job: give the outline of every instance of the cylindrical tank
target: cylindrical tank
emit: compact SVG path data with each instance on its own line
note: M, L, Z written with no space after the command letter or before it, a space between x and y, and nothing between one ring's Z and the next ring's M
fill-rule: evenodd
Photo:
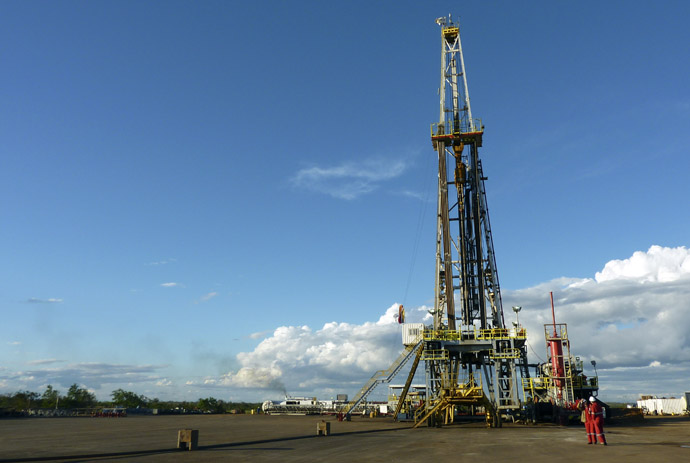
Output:
M565 369L563 365L563 347L560 341L548 341L551 349L551 359L552 373L554 377L563 378L565 375ZM562 382L560 379L557 379L556 385L561 386Z
M554 382L557 387L561 388L563 385L563 379L565 375L563 359L563 349L560 340L550 340L549 343L551 357L552 369L552 374L554 378Z
M274 404L274 402L270 400L265 400L267 401L264 401L261 407L261 410L265 413L267 413Z

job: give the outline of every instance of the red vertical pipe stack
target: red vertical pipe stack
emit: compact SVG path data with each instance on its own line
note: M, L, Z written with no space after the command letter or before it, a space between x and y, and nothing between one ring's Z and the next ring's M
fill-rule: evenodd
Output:
M558 335L555 318L555 314L553 298L553 293L550 292L553 326L552 338L549 342L552 366L552 376L559 378L553 380L558 389L558 395L561 399L562 393L564 372L563 353L562 344L560 340L555 339L559 337Z

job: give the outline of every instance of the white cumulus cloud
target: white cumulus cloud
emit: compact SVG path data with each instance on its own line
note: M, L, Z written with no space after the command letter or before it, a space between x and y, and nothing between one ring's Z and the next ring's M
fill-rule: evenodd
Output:
M537 354L530 357L546 356L543 325L551 322L549 291L554 292L556 323L567 323L572 354L583 357L588 368L591 360L596 360L603 394L607 394L620 400L632 400L642 393L662 394L672 390L677 394L689 388L686 374L690 369L690 335L687 328L690 324L690 251L684 247L672 248L653 246L646 252L636 252L628 259L609 261L594 279L561 278L527 289L503 292L504 306L521 305L520 322L528 327L530 343ZM506 310L506 319L511 315ZM651 367L655 373L648 372Z
M353 393L353 389L358 389L376 370L388 368L392 362L402 352L401 329L396 320L399 308L397 303L389 307L376 322L366 322L362 324L352 324L332 321L314 330L308 326L279 326L251 352L244 352L236 355L241 368L217 378L207 378L201 383L207 386L220 386L270 391L309 394ZM426 308L408 311L408 321L420 321L426 313Z
M670 248L654 245L647 252L637 251L630 258L621 260L614 260L607 263L602 271L596 273L595 278L597 282L601 282L613 280L629 280L643 282L665 282L674 281L690 274L690 251L684 247Z
M584 360L588 376L594 373L589 361L596 360L603 397L609 400L633 400L641 393L678 394L689 388L687 381L690 365L690 275L687 262L690 251L685 248L667 248L652 246L647 252L635 252L629 259L611 261L593 278L559 278L533 287L515 291L503 291L504 307L523 306L519 321L528 328L530 349L528 353L531 364L546 360L544 324L551 323L549 292L554 291L556 322L567 323L572 354ZM354 394L375 371L387 368L402 350L399 328L395 320L398 304L393 304L376 321L354 324L333 321L318 328L307 326L279 326L251 351L237 354L238 368L220 377L208 377L203 382L204 386L264 391L262 399L272 390L326 397L340 392ZM428 307L406 309L408 322L429 321ZM506 323L512 323L514 315L508 308L505 312Z
M253 333L248 336L251 339L260 339L266 336L271 331L260 331L262 332L257 332Z

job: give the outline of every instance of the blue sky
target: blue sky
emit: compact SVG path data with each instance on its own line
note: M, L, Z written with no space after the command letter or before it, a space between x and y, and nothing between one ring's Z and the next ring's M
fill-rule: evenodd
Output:
M428 127L437 118L440 39L436 16L459 15L473 112L486 125L482 156L500 280L508 303L534 304L533 323L548 306L548 290L564 290L574 281L593 280L610 262L625 262L639 252L657 264L639 283L689 247L690 216L687 212L690 119L688 3L684 2L277 2L54 2L32 1L0 4L0 141L0 292L4 341L0 345L0 392L82 383L105 399L117 386L162 398L261 398L269 392L250 381L233 380L251 358L290 391L324 393L367 378L377 362L331 369L309 381L287 377L286 366L259 354L264 345L300 327L327 338L326 323L352 328L372 326L396 302L415 310L433 302L436 165ZM584 331L580 342L586 355L603 360L605 353L591 349ZM677 287L663 287L683 309L688 308ZM401 346L392 344L378 362L386 364ZM637 366L666 361L656 354L641 358ZM690 349L690 340L682 335L674 349ZM630 322L606 315L613 326L628 327ZM674 266L679 281L686 281L685 266ZM667 383L648 387L681 393ZM326 341L309 338L304 344L317 348ZM586 318L588 305L571 309Z

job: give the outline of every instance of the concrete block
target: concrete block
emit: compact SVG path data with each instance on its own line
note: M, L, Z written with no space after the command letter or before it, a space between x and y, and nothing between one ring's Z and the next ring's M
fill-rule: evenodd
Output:
M198 441L199 431L191 429L183 429L178 431L178 439L177 448L188 448L189 451L198 449Z
M317 436L323 435L327 437L330 433L330 422L327 422L323 420L319 422L317 422Z

